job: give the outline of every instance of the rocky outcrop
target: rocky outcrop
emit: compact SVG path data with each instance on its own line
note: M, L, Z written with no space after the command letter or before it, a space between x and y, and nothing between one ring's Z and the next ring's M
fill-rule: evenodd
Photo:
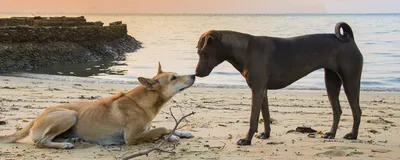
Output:
M89 61L112 60L124 60L126 52L133 52L141 47L140 43L132 37L127 34L127 26L120 21L111 23L107 26L103 26L103 22L86 22L86 18L82 17L15 17L4 19L0 19L0 71L7 71L27 69L55 64L67 64L80 63Z

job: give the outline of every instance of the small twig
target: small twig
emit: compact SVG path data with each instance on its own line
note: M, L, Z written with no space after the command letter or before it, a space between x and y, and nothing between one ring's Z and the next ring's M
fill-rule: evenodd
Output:
M185 120L185 124L177 128L180 129L186 127L188 124L189 122L185 117L184 122ZM184 116L184 114L181 106L179 107L181 112L182 116Z
M168 108L170 109L170 113L173 118L175 121L175 123L178 123L176 118L173 114L172 112L172 108Z
M224 149L224 148L226 145L226 143L222 141L219 141L225 144L220 148L220 150Z
M186 123L179 127L178 128L179 130L187 126L188 124L188 122L186 122Z
M175 120L176 124L174 128L173 128L168 136L161 142L158 145L146 150L121 158L121 160L127 160L144 155L148 155L150 152L155 151L167 152L168 153L174 154L176 152L170 151L168 151L161 149L161 147L173 134L178 127L182 120L189 116L196 114L194 113L196 112L191 112L191 113L184 116L179 119L179 121L177 121L173 114L171 109L170 108L171 115Z
M183 109L182 111L182 106L180 106L180 110L183 117L184 116ZM183 120L187 123L190 122L186 119Z
M184 124L179 127L178 126L178 130L179 130L187 126L189 122L185 117L184 122L185 120L185 124ZM181 106L179 106L182 116L184 116L184 114ZM170 115L173 116L171 114L164 111L161 111L161 113ZM171 108L170 109L171 111ZM175 121L176 123L176 120Z

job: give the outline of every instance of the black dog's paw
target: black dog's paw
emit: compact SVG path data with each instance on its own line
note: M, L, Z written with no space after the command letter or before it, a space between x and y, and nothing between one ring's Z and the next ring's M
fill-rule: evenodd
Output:
M347 134L342 138L344 138L350 140L356 140L357 139L357 135L352 134L354 133L349 133Z
M257 138L262 139L268 139L270 136L271 135L264 132L260 133L257 137Z
M246 145L251 145L251 141L249 141L245 139L240 139L237 143L237 145L243 146Z
M335 134L330 133L332 132L329 132L325 133L322 137L322 138L329 139L334 139L335 138Z

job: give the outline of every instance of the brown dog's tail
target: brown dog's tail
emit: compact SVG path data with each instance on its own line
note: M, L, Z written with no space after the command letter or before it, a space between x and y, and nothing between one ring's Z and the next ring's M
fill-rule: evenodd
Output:
M4 136L0 136L0 143L12 143L27 136L29 134L30 130L33 126L34 125L34 121L31 122L26 126L22 129L18 131L11 135Z
M347 42L351 40L352 38L354 41L354 37L353 32L351 28L347 23L343 22L338 22L335 27L335 34L338 39L343 42ZM341 29L343 29L343 34L340 33Z

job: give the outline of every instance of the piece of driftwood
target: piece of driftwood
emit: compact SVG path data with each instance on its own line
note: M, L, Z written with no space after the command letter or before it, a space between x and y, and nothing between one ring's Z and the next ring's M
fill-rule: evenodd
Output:
M138 157L143 155L147 155L151 152L156 151L165 152L173 154L176 152L172 151L168 151L161 148L164 143L170 138L178 127L182 120L183 120L187 117L195 114L195 112L191 112L190 114L185 115L178 120L176 118L173 114L171 108L170 109L170 113L171 115L174 119L176 124L172 131L171 132L164 140L157 145L153 147L143 151L138 152L134 154L129 155L122 158L120 159L123 160L127 160Z

